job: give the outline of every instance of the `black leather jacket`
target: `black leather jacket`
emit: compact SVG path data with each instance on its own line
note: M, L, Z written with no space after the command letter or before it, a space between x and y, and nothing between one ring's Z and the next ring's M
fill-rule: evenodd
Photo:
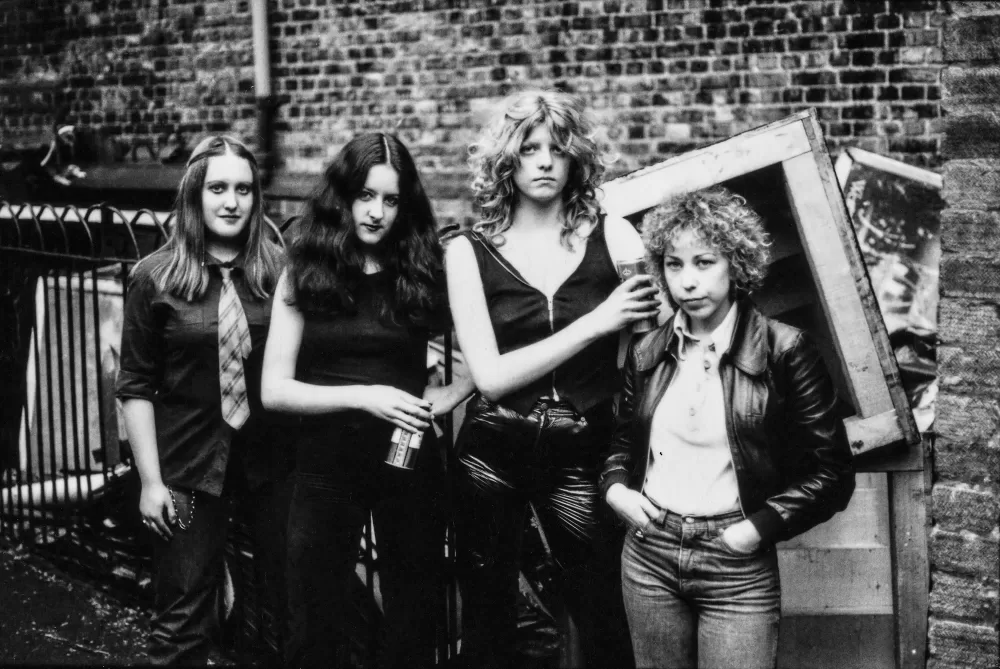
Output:
M795 536L826 520L846 506L854 490L854 469L843 423L836 410L837 394L819 352L800 330L765 317L747 300L740 300L732 345L720 360L727 430L743 513L752 522L768 544ZM652 416L676 369L676 358L667 351L676 350L677 339L672 318L664 326L633 339L625 363L625 382L611 445L600 479L602 494L614 483L621 483L640 490L648 462Z

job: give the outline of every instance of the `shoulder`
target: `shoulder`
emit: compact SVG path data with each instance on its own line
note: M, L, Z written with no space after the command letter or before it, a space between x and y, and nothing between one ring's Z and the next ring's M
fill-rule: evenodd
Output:
M170 256L169 252L163 249L160 249L140 259L133 267L129 275L129 289L151 290L155 288L155 275L160 270L169 262Z
M760 314L760 317L766 326L768 346L772 359L780 359L786 357L789 353L806 351L814 348L811 338L805 330Z

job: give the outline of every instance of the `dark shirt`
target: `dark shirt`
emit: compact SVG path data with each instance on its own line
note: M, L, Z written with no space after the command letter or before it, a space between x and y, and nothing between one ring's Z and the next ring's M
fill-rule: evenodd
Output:
M209 281L204 297L189 302L158 289L150 275L152 269L167 258L161 251L141 261L133 271L125 304L120 368L116 391L119 399L140 398L153 402L159 460L164 483L220 496L233 450L238 449L252 484L277 475L276 469L290 466L272 461L272 451L280 463L286 460L278 444L271 443L276 431L272 414L266 416L259 399L260 374L270 315L269 301L255 298L246 286L240 257L227 265L233 266L232 279L246 315L250 331L252 352L244 364L251 414L238 433L222 419L219 377L218 306L222 283L218 260L208 257Z
M475 232L465 233L471 242L477 259L488 309L500 355L519 349L551 336L600 305L620 283L604 239L602 222L589 237L583 259L578 267L555 292L551 304L543 293L531 286L483 235ZM616 332L595 341L547 375L501 398L498 403L526 416L539 398L558 393L559 399L571 403L580 414L609 398L620 388L620 375L616 366L618 336Z
M356 314L341 313L329 316L306 316L296 368L296 379L311 384L326 386L361 385L388 385L420 397L427 383L427 331L390 322L380 318L378 305L395 288L390 275L384 271L362 277L355 292ZM386 455L394 425L360 410L347 410L323 415L303 416L296 457L296 466L299 472L327 476L376 466Z

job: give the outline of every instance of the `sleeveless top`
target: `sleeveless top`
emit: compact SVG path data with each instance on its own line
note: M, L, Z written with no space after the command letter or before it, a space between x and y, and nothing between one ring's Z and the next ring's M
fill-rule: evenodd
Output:
M378 304L394 290L393 281L386 271L370 275L363 275L355 292L356 314L342 313L329 316L306 315L295 378L307 383L325 386L361 385L388 385L420 397L426 385L428 331L380 321ZM374 468L387 454L394 425L360 410L348 410L328 414L303 416L295 463L299 472L329 476L341 471L345 464Z
M473 231L462 232L470 241L477 260L489 313L500 354L519 349L551 336L598 306L618 286L620 281L604 241L602 220L588 238L584 256L579 265L557 290L550 303L543 293L528 283L517 270L483 234ZM550 373L531 383L502 397L498 403L525 416L542 396L567 401L581 414L609 398L620 389L620 377L617 367L618 334L613 333L593 342Z

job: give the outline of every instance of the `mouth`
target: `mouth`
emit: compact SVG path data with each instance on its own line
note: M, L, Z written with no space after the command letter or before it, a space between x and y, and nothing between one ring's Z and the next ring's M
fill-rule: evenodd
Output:
M534 179L534 183L545 184L550 185L555 183L555 179L551 177L541 177Z
M377 232L383 228L380 224L362 223L361 226L371 232Z
M692 298L688 299L681 300L682 304L689 307L697 307L701 306L706 302L706 298Z

